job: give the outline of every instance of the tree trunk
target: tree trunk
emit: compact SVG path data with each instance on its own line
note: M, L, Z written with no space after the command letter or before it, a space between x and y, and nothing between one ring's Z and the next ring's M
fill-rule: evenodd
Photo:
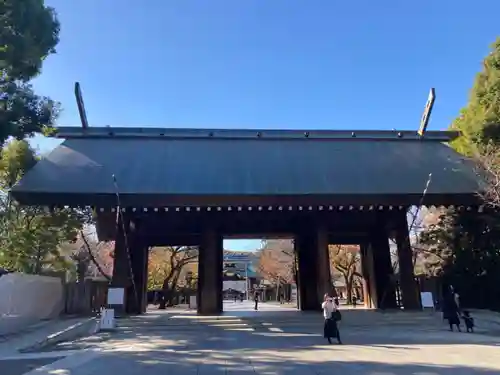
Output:
M179 278L180 276L180 272L182 268L176 271L176 272L173 278L172 279L171 285L169 287L169 291L167 301L167 306L173 306L174 304L175 293L178 283Z
M354 274L351 274L348 279L349 279L348 284L348 289L352 290L351 291L351 302L352 304L352 299L357 297L356 294L356 292L354 288Z
M346 287L346 295L347 303L350 304L351 304L352 300L352 281L347 274L343 274L344 279Z
M37 253L35 261L35 267L34 272L37 276L38 275L41 273L42 264L41 266L41 250L40 246L37 246Z
M169 292L169 287L170 281L173 275L173 274L172 270L163 281L162 290L162 294L160 298L159 305L159 309L163 310L166 309L167 303L167 299Z

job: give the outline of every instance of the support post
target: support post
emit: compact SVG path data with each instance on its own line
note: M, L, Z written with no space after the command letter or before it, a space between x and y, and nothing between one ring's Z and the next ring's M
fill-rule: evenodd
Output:
M361 269L363 278L362 281L363 286L364 306L367 308L378 308L378 303L376 285L374 265L373 256L373 251L371 247L368 243L361 243L360 247Z
M328 236L326 230L322 227L315 226L315 227L305 229L298 233L295 239L295 245L298 256L298 280L300 309L304 311L315 311L320 310L324 294L331 292L331 285L328 250Z
M205 228L203 231L199 251L197 309L199 315L217 315L223 312L222 287L223 257L223 249L222 236L213 228Z
M388 234L384 227L380 226L372 233L371 237L370 246L372 251L375 274L377 297L377 308L384 309L397 308L395 291L394 276L394 272L391 259Z
M148 275L149 255L149 246L145 246L144 251L145 251L144 262L144 267L143 271L145 276L145 279L143 285L143 302L142 300L143 306L143 313L146 313L148 305L148 295L147 297L148 289Z
M414 274L413 265L413 256L410 241L408 224L406 215L406 211L397 217L395 235L399 265L399 272L400 286L402 294L402 302L404 310L417 310L421 308L420 297L419 299L418 289Z
M146 307L147 273L148 249L139 240L134 238L130 244L130 253L134 282L134 284L131 283L127 290L127 299L130 303L127 303L127 312L131 314L142 314L146 312Z
M296 235L294 242L294 246L298 261L297 279L298 289L298 306L300 310L309 310L312 303L310 301L311 295L315 295L315 286L313 282L311 268L312 268L310 256L307 252L304 236Z
M316 251L316 260L317 270L316 274L317 282L317 299L320 306L325 293L332 293L332 287L329 256L329 245L328 234L326 228L320 225L313 233L313 240L312 245Z
M130 284L130 269L125 238L125 234L123 230L122 217L120 214L117 220L115 235L115 244L113 258L113 272L111 286L113 288L124 288L124 298L123 305L119 306L113 306L116 315L122 315L126 313L128 300L127 295L127 289ZM128 221L125 217L126 222L125 225L126 230L128 227Z

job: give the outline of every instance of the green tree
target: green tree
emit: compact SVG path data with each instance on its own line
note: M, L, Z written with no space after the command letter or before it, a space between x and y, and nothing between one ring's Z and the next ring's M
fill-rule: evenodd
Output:
M449 208L440 216L439 220L420 235L420 241L430 252L427 266L442 276L445 285L453 284L457 288L465 305L484 308L500 309L500 222L500 216L494 212L458 212ZM469 156L474 157L491 178L483 198L488 205L498 206L500 199L498 183L500 175L498 163L500 152L500 37L492 46L490 54L484 59L482 71L477 75L466 106L451 126L452 129L460 130L463 136L451 143L457 151Z
M31 167L36 164L38 158L25 140L12 140L0 151L0 266L13 270L28 273L39 273L47 269L58 270L65 269L68 265L69 260L60 253L60 244L66 241L72 241L76 236L78 231L82 226L82 213L76 210L68 209L56 209L49 211L39 207L22 207L10 199L9 190L24 174Z
M48 98L38 96L34 93L29 81L40 73L42 64L46 57L55 52L55 46L57 45L60 26L53 8L45 6L44 0L0 0L0 144L0 148L10 136L20 139L38 132L45 132L49 130L57 114L58 105Z
M422 234L420 239L422 244L427 245L430 252L435 255L433 260L429 253L430 263L427 267L433 267L442 278L446 285L454 285L460 293L463 304L480 308L489 308L500 309L500 229L498 217L487 213L479 214L472 212L460 212L450 209L442 215L439 221Z
M490 54L483 60L483 70L477 74L474 84L469 96L469 101L466 107L462 109L460 115L453 123L451 128L462 131L462 136L451 144L459 152L471 156L478 152L478 147L490 141L498 144L500 140L500 37L492 44Z

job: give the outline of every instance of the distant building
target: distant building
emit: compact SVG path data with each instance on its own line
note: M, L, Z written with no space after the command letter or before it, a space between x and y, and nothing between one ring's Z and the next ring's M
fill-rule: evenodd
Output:
M248 252L224 250L223 261L223 290L225 298L231 298L241 293L246 294L246 291L252 289L252 285L257 284L260 282L258 274L255 265L258 260L255 254L256 253Z

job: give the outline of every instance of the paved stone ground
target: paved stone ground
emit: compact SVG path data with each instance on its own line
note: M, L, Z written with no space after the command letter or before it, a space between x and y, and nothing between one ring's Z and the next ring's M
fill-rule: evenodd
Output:
M31 325L27 325L15 332L13 332L7 335L0 335L0 358L5 356L11 355L26 347L43 340L48 336L68 329L89 320L89 318L73 317L66 317L57 319L42 321Z
M423 375L500 374L500 339L490 335L449 332L443 327L427 329L417 326L387 325L359 327L343 327L342 333L344 345L327 345L319 332L305 333L296 325L284 326L278 331L272 331L272 327L257 329L242 327L229 317L215 325L201 321L187 329L181 324L176 330L175 319L164 325L156 323L151 326L142 324L149 319L159 319L154 315L147 315L139 319L129 321L126 326L113 333L103 333L72 343L60 344L53 348L51 353L38 353L39 356L53 356L71 353L64 358L30 373L38 375L60 374L69 375L87 375L108 372L124 375L197 374L316 374L397 375L402 374ZM11 374L0 369L0 374ZM314 331L312 326L305 331ZM321 321L317 325L320 332Z
M38 368L52 363L63 357L53 357L51 358L43 358L21 359L8 359L0 360L0 374L11 375L22 375L30 371Z
M379 375L402 374L427 375L500 374L500 351L498 339L483 336L444 332L437 333L390 332L385 329L374 329L370 331L353 330L343 333L344 345L326 345L320 335L285 333L254 333L222 330L217 334L206 335L202 330L185 334L160 331L155 334L142 335L140 331L132 332L122 332L96 345L101 350L93 352L82 362L80 353L75 354L36 373L40 375L54 373L77 375L87 375L106 372L119 373L123 375L196 374L222 374L233 373L266 374L320 374L327 373Z
M12 332L7 335L0 335L0 375L20 375L42 366L50 364L74 353L70 351L58 351L54 353L45 353L21 354L20 351L37 343L44 342L51 336L60 334L62 332L68 332L68 330L80 323L88 321L88 318L77 318L65 317L67 318L40 322L32 325L26 326L16 332ZM71 337L72 333L66 333L64 337Z

